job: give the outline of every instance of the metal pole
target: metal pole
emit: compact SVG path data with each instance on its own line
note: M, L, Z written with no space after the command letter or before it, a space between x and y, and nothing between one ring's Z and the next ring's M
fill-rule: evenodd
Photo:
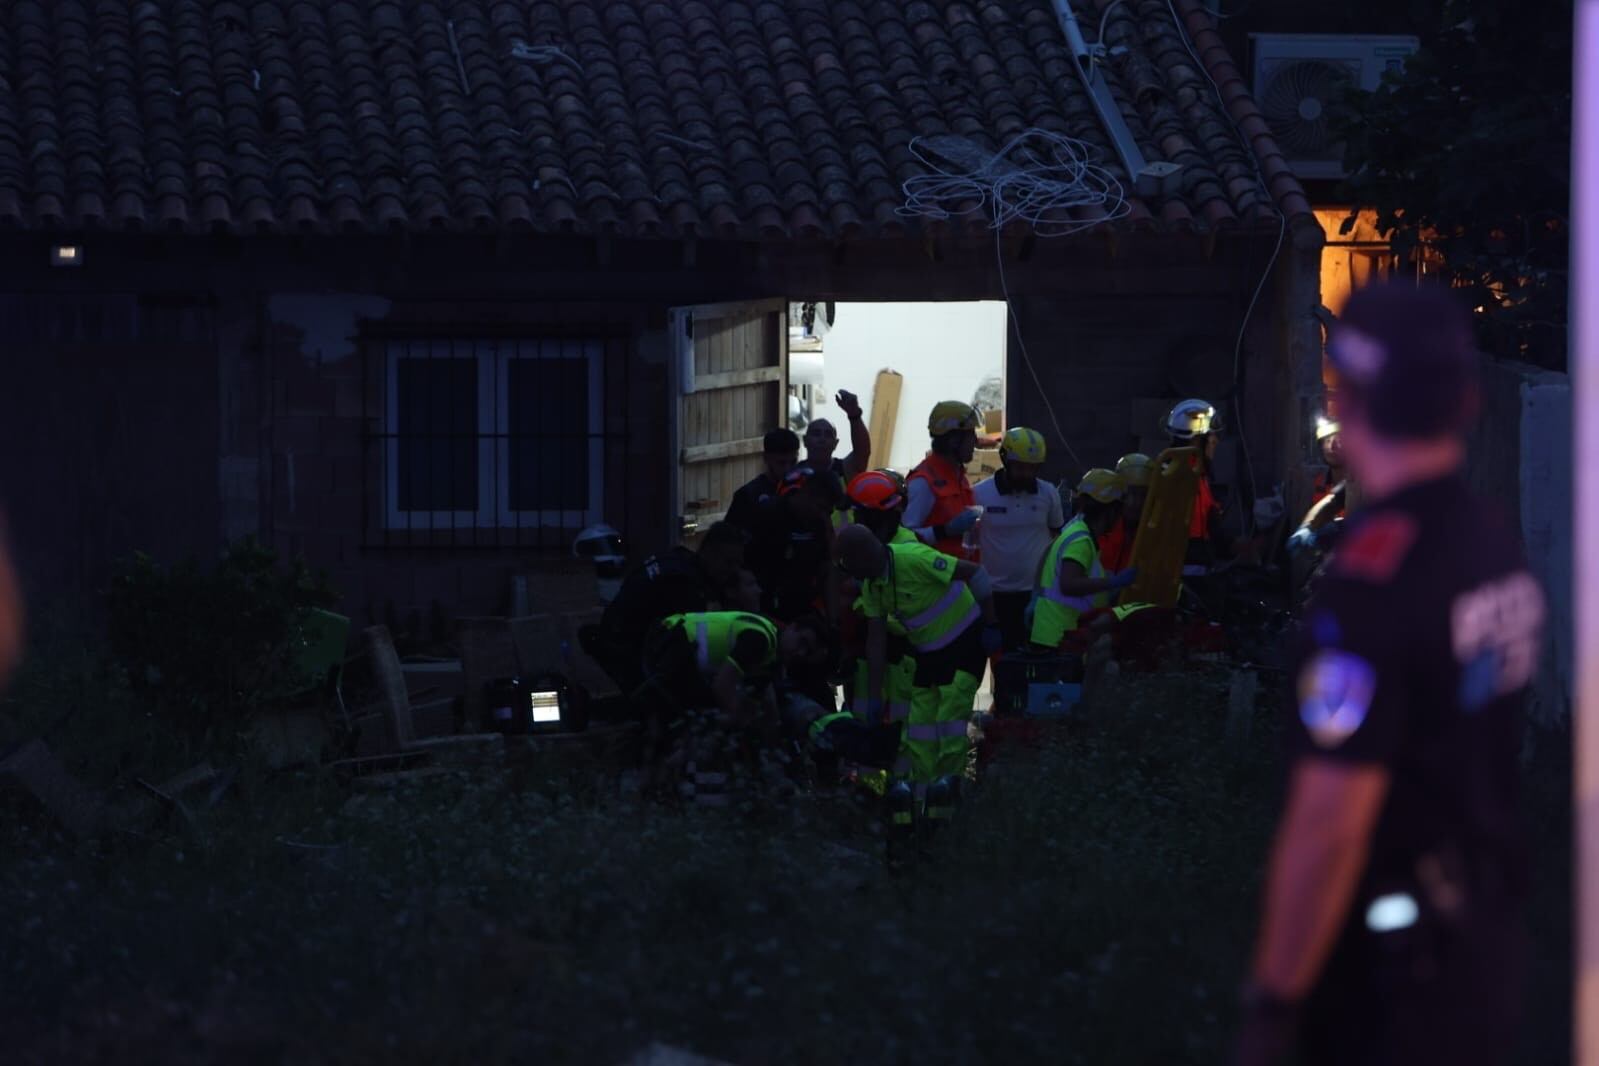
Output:
M1599 455L1599 0L1576 0L1573 46L1573 99L1570 364L1575 390L1574 426L1575 620L1577 687L1575 707L1574 825L1576 870L1574 925L1578 934L1574 1002L1574 1055L1577 1066L1599 1066L1599 484L1581 475L1581 457Z

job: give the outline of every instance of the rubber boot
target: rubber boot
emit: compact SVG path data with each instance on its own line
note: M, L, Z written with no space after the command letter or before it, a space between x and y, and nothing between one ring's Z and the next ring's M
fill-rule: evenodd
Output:
M954 794L954 778L947 775L940 778L929 787L926 796L925 816L929 830L936 831L947 824L953 812Z
M888 837L888 859L891 866L902 865L915 835L915 802L914 793L908 781L901 779L893 782L885 792L890 821Z

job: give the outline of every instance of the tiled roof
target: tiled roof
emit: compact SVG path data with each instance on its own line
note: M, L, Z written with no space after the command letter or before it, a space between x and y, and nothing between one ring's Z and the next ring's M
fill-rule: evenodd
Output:
M1032 126L1097 144L1103 161L1126 180L1083 87L1050 0L2 0L0 4L0 226L49 231L101 230L274 232L519 231L714 237L851 237L905 228L903 182L923 169L907 148L914 135L959 134L992 148ZM1165 0L1072 0L1091 41L1103 20L1107 44L1128 49L1105 63L1127 121L1148 158L1184 163L1180 194L1135 201L1130 221L1208 226L1276 220L1239 131L1253 144L1277 205L1292 216L1309 209L1197 0L1176 2L1228 110L1186 49Z

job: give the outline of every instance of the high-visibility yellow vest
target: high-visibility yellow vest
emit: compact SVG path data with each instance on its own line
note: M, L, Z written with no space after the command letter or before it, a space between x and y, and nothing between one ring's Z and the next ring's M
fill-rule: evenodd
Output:
M731 661L731 653L739 636L748 631L758 632L764 640L768 651L760 666L767 669L775 664L778 644L776 623L759 615L743 612L728 611L671 615L663 620L662 625L682 628L686 636L695 644L697 664L704 675L713 675L724 665Z
M890 543L890 570L884 577L869 579L862 585L863 610L868 617L895 617L905 629L907 639L918 653L932 652L948 646L981 616L980 608L965 582L954 578L956 560L918 541Z
M1047 648L1057 646L1066 633L1075 629L1083 612L1107 605L1110 599L1109 592L1085 597L1074 597L1063 594L1059 587L1061 564L1068 559L1079 564L1090 579L1099 579L1105 576L1098 557L1097 546L1084 518L1078 516L1063 529L1045 554L1035 595L1034 618L1030 640Z

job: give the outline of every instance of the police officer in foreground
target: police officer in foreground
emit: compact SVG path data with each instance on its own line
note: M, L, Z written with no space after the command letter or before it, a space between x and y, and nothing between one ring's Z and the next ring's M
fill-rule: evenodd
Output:
M1513 1043L1523 959L1519 915L1527 866L1516 801L1521 700L1539 660L1544 603L1511 529L1464 488L1464 432L1478 409L1476 362L1468 318L1447 291L1393 286L1363 290L1351 299L1328 350L1341 378L1343 443L1350 471L1366 495L1305 618L1296 653L1297 694L1289 727L1292 757L1285 804L1269 867L1259 940L1244 998L1238 1066L1280 1062L1297 1041L1302 1063L1318 1064L1448 1063L1454 1066L1502 1062Z

